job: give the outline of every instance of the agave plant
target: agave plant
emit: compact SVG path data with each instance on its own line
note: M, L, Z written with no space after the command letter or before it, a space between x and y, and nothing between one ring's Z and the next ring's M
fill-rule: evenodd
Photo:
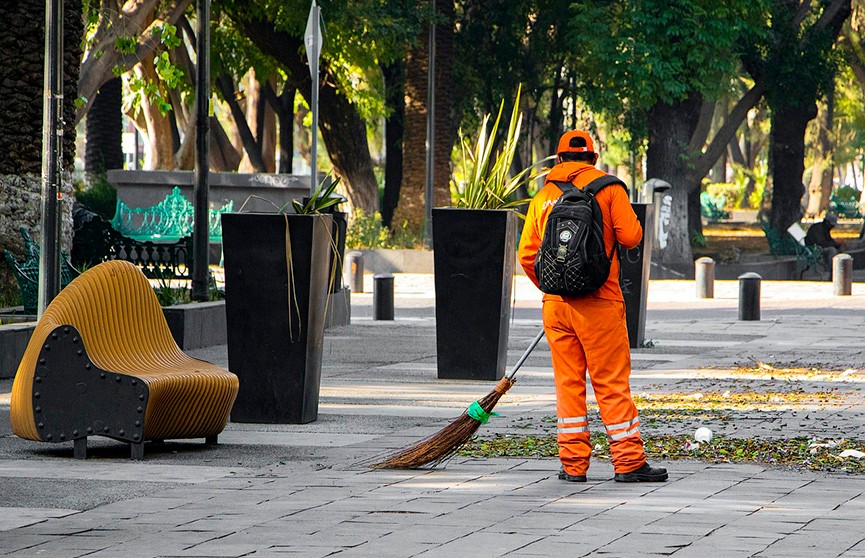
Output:
M527 202L527 199L510 199L519 187L547 174L549 170L543 167L549 158L537 162L513 176L509 175L517 147L522 121L522 113L518 111L521 89L520 85L513 107L506 137L500 149L493 154L494 146L502 116L504 105L503 99L491 130L487 133L488 122L492 119L490 113L484 116L478 132L475 148L459 129L459 144L460 148L458 165L462 170L462 179L452 178L451 187L455 206L474 209L499 209L517 206Z
M325 210L340 203L346 202L346 198L340 194L336 192L336 188L342 177L338 177L328 183L329 175L321 182L304 204L296 200L292 200L292 204L294 209L297 214L310 214L321 213Z

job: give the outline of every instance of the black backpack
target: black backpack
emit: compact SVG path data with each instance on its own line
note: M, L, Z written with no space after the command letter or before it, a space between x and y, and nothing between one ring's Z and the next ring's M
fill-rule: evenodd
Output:
M569 182L554 182L563 192L549 214L539 250L536 255L534 270L539 282L539 288L545 293L566 296L579 296L589 294L602 286L608 278L612 259L618 245L614 244L613 250L608 257L605 251L602 213L595 197L600 190L611 184L619 184L624 187L624 183L613 175L605 175L594 180L581 190Z

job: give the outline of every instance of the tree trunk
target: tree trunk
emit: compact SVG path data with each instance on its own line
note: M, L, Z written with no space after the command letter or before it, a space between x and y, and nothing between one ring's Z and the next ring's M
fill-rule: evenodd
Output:
M241 137L246 156L250 163L252 169L246 169L256 172L266 172L265 166L262 156L261 150L251 129L245 115L236 98L234 82L228 74L222 73L217 77L216 82L222 95L229 107L237 130Z
M806 216L811 217L816 217L823 213L829 206L832 189L834 164L832 156L832 142L830 138L830 131L833 127L834 105L834 95L830 94L827 99L826 106L819 106L818 115L823 117L817 119L818 129L818 137L815 143L813 161L808 189Z
M136 121L146 139L145 146L145 157L144 170L151 170L163 169L169 170L174 168L174 151L170 142L165 139L171 137L170 123L167 116L162 114L146 95L142 94L140 99L141 113ZM142 79L158 82L158 77L155 70L152 59L144 59L135 67L135 71Z
M87 114L86 131L85 171L90 174L99 174L111 169L122 169L124 161L122 146L122 79L118 77L105 83L100 89Z
M405 70L403 61L401 60L382 67L385 85L385 103L390 112L385 123L385 163L383 203L381 209L382 222L385 227L391 228L393 215L399 202L403 171L403 141L405 129L404 123L405 115Z
M405 94L406 99L403 162L403 176L399 203L393 216L393 225L400 226L405 223L414 230L422 230L425 219L426 154L424 149L427 129L427 105L429 54L428 29L418 39L418 46L412 50L406 63ZM436 25L435 38L435 143L433 151L434 168L433 207L451 206L450 191L450 155L454 143L453 104L451 90L454 50L453 24L455 16L453 2L446 0L436 0L436 12L446 23Z
M692 94L688 99L672 104L658 104L649 112L649 139L646 159L647 179L658 178L671 184L672 188L670 192L673 199L669 233L666 249L661 252L661 260L665 263L691 266L693 262L689 234L693 224L689 225L688 193L699 187L699 178L695 185L688 170L688 159L685 152L697 127L702 99L696 94Z
M772 197L770 217L771 226L783 233L792 224L799 221L802 215L802 197L805 192L803 182L805 147L805 133L809 121L817 116L817 105L813 101L801 106L789 106L773 108L770 138L769 172L772 177Z
M320 120L318 124L336 174L343 178L350 207L359 207L369 214L378 210L378 185L374 174L367 140L366 125L345 94L337 88L338 80L330 70L326 59L322 59L319 101ZM261 51L273 57L287 70L289 85L297 89L310 104L311 100L312 83L303 47L303 39L275 29L273 21L249 19L249 13L231 13L230 17L244 30L246 34Z
M291 175L293 162L294 144L294 102L296 90L286 84L281 94L277 96L273 87L275 79L263 85L262 92L276 116L278 127L279 166L277 172Z

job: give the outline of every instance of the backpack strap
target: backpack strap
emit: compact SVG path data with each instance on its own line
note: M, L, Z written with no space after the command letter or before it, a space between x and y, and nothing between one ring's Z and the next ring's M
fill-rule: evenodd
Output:
M619 183L627 192L627 187L622 180L612 175L606 174L594 180L582 188L583 191L596 195L600 190L609 185ZM550 181L554 183L563 193L567 193L577 188L570 181Z
M594 180L584 187L583 190L595 195L604 188L612 184L620 184L627 192L627 187L624 182L615 176L606 174Z
M563 194L565 194L576 189L572 182L566 181L550 181L553 183L561 190Z

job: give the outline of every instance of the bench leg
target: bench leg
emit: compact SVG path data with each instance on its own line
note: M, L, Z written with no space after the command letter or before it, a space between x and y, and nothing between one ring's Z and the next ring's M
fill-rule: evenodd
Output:
M79 438L74 440L74 446L73 455L75 459L87 459L87 438L85 437L83 438Z
M206 437L205 441L206 445L218 445L218 435L214 435Z
M144 442L134 442L130 444L131 454L131 460L144 460Z

